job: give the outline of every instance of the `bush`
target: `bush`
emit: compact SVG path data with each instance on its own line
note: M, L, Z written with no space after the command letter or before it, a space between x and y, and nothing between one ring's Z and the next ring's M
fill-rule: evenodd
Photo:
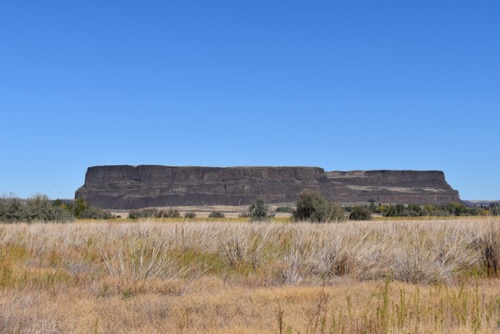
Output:
M180 212L176 209L163 209L159 210L155 208L147 208L145 209L139 209L131 210L129 213L129 218L132 219L138 219L159 218L181 218L181 216Z
M293 213L294 211L294 209L290 207L284 206L280 206L282 207L277 207L275 211L278 213Z
M184 218L189 219L193 219L197 217L196 213L192 212L187 212L184 214Z
M157 218L181 218L181 216L180 212L176 209L164 209L162 210L158 210L155 215L154 217Z
M90 206L81 212L79 217L77 218L84 219L110 219L114 218L112 214L102 209L96 207Z
M72 213L73 216L78 219L111 219L115 217L112 214L100 208L89 205L84 199L77 199L70 203L65 203L61 200L54 201L54 205L62 208Z
M343 208L337 204L324 199L320 194L313 192L305 191L300 194L296 204L296 209L293 213L293 220L298 221L328 222L345 220L345 212Z
M420 205L416 204L409 204L407 207L407 209L416 213L416 216L420 216L422 211L422 207Z
M47 222L51 221L56 222L68 222L73 220L73 215L67 210L59 206L53 204L51 200L45 195L39 195L23 200L13 196L0 198L0 221L11 223L16 222L27 222L29 223L37 221Z
M372 213L371 209L365 206L354 206L351 211L349 215L349 219L352 220L371 220L372 218Z
M274 217L274 214L269 213L269 208L267 204L266 204L264 200L259 198L253 203L249 206L249 210L250 216L251 221L268 221Z
M73 214L76 218L82 218L82 214L89 208L89 204L83 199L76 199L68 208Z
M219 211L213 211L209 214L209 218L223 218L225 217L224 213L223 213Z
M83 199L78 199L72 202L64 202L61 200L52 201L45 195L40 194L24 200L12 196L0 198L0 221L9 222L29 222L40 221L47 222L51 221L58 222L68 222L74 220L74 218L85 219L109 219L114 218L111 213L105 211L99 208L91 206Z
M487 210L483 208L471 207L467 207L461 203L449 203L449 204L437 206L438 205L427 205L423 206L412 204L407 205L399 204L386 206L379 206L379 212L388 217L407 217L430 216L435 216L439 217L446 216L481 216L489 214ZM490 213L491 215L491 208Z
M0 221L12 223L13 222L18 222L23 221L24 217L24 213L22 209L23 204L20 199L12 196L6 197L5 196L0 199Z
M461 216L468 215L467 208L466 206L461 203L454 202L446 205L445 208L452 216Z
M157 210L155 209L136 209L129 211L129 218L132 219L155 218L155 217Z

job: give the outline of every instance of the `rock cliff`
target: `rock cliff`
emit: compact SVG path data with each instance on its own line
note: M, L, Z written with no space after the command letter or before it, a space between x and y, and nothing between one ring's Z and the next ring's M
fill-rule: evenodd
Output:
M306 189L315 191L332 200L342 203L367 202L371 200L377 202L431 204L442 204L460 200L457 191L451 188L445 180L444 173L439 171L389 171L385 170L375 171L325 172L322 168L310 167L178 167L147 165L136 166L118 165L116 166L100 166L90 167L86 173L85 184L76 191L75 198L81 198L98 207L109 209L127 209L149 207L201 205L246 205L260 197L271 203L283 203L295 201L299 193Z

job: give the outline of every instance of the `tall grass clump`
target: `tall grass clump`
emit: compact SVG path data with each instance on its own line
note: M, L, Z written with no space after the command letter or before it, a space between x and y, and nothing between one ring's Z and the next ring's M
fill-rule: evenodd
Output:
M161 279L169 279L182 277L187 273L188 268L182 265L179 255L166 254L170 250L170 246L167 241L154 238L135 236L131 236L117 240L100 248L100 253L109 275L131 280L144 280L152 278Z
M482 256L484 268L487 274L491 276L500 277L500 225L498 224L495 225L491 220L488 226L484 229L482 234L480 238L480 243L482 251Z
M458 229L447 227L437 227L429 226L424 230L420 228L412 228L406 229L406 233L399 233L394 240L391 270L395 280L411 283L452 283L459 273L464 273L480 264L480 259L481 255L476 247L473 246L478 236L468 233L464 233Z

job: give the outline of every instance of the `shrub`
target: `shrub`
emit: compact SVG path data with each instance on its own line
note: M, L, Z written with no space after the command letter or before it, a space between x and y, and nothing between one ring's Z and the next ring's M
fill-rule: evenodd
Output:
M386 214L389 210L390 209L389 205L383 205L381 204L377 207L376 212L382 214L384 216L386 216Z
M209 214L209 218L223 218L225 217L224 213L223 213L219 211L213 211Z
M480 216L487 215L489 211L484 208L471 207L467 207L461 203L449 203L449 204L437 206L435 205L428 205L422 206L415 204L410 204L406 206L402 204L391 205L387 206L379 206L379 212L388 217L406 217L429 216ZM491 215L491 208L490 213Z
M65 203L61 200L54 201L54 205L62 208L72 213L75 218L82 219L111 219L115 217L112 214L100 208L89 205L84 199L77 199L70 203Z
M59 206L53 204L51 200L45 195L41 195L39 194L26 200L22 200L13 196L0 198L0 221L11 223L14 222L29 222L39 221L48 222L67 222L73 219L72 213Z
M89 204L83 199L76 199L73 203L69 208L70 210L76 218L82 218L82 213L88 209L89 208Z
M416 204L409 204L407 207L407 209L416 213L418 214L416 215L422 215L420 214L422 211L422 207L420 205Z
M474 208L470 208L467 210L469 215L474 216L486 216L490 213L489 210L485 209L486 208L472 207Z
M266 204L264 200L259 198L253 203L249 206L249 210L251 221L268 221L274 217L274 214L269 213L269 208L267 204Z
M450 203L444 207L451 215L457 216L460 216L467 215L467 208L462 203L452 202L454 203Z
M181 216L180 212L176 209L161 209L163 210L159 210L155 213L154 218L181 218Z
M184 214L184 218L189 219L193 219L197 217L196 213L192 212L187 212Z
M324 199L320 194L313 192L305 191L300 194L296 204L296 209L293 214L293 219L296 221L327 222L336 221L341 221L345 220L345 212L343 208L337 204Z
M132 219L137 219L144 218L142 219L155 218L181 218L181 216L180 212L176 209L163 209L159 210L155 208L147 208L145 209L139 209L131 210L129 213L129 218Z
M15 197L11 195L11 196L7 197L5 196L0 199L0 221L5 222L16 222L23 221L24 215L22 208L23 203L20 199Z
M112 214L102 209L96 207L90 206L81 212L79 218L84 219L110 219L114 218Z
M485 232L480 240L480 244L482 245L482 250L483 256L484 266L488 275L493 276L500 277L500 225L495 225L490 222L490 226Z
M405 206L402 204L397 204L395 205L390 205L384 215L390 217L401 216L401 213L405 210Z
M349 215L349 219L352 220L371 220L372 218L372 214L371 209L365 206L354 206L351 211Z
M132 219L151 218L155 218L155 217L157 210L155 209L135 209L130 211L129 212L129 218Z
M293 213L294 211L294 209L290 207L284 206L280 206L282 207L277 207L275 211L281 213Z

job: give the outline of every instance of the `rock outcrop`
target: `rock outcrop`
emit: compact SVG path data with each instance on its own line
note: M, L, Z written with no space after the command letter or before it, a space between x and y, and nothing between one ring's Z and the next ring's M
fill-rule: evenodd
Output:
M86 173L85 184L76 191L75 199L81 198L98 207L109 209L127 209L149 207L204 205L246 205L260 197L271 203L285 203L295 201L300 192L307 189L318 192L329 199L342 203L366 202L370 201L391 203L443 204L460 200L458 192L450 187L441 171L393 171L383 170L375 171L325 172L322 168L310 167L178 167L147 165L136 166L119 165L90 167Z

